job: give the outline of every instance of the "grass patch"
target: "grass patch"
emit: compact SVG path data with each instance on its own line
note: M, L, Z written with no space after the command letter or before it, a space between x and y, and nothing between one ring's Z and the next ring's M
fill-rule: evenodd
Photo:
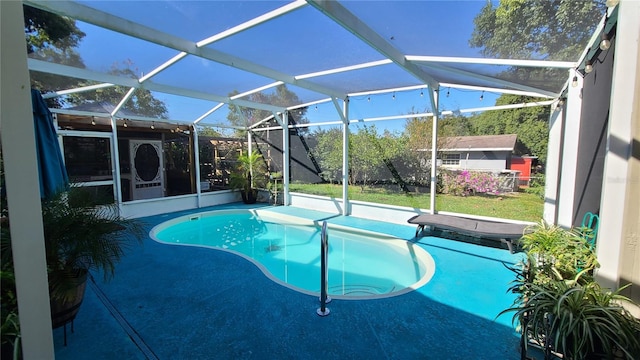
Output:
M480 195L464 197L442 194L436 194L436 208L440 211L447 211L460 213L534 222L539 222L542 217L544 201L538 195L524 192L496 195ZM397 187L368 186L363 189L359 186L349 186L348 192L350 200L355 200L376 203L426 209L430 209L430 194L422 192L403 193L398 191ZM333 184L290 184L290 191L338 198L342 198L342 186Z

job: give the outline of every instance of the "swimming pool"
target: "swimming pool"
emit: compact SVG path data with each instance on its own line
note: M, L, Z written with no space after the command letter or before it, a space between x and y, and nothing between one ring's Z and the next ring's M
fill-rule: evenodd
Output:
M266 276L276 282L300 292L316 295L320 292L320 225L311 220L260 210L219 210L183 216L162 223L151 229L150 238L164 244L206 247L230 252L243 257L258 266ZM427 251L405 240L382 234L329 224L328 292L331 297L338 299L363 299L396 296L416 289L426 284L432 277L435 271L435 262Z

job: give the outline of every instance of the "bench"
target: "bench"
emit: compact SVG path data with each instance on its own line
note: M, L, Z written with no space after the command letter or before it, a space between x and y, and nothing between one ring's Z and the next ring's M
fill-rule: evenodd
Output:
M528 225L481 220L438 214L420 214L409 218L408 223L417 225L415 237L417 238L427 225L432 231L438 229L467 234L476 237L499 240L507 245L510 252L514 254L513 241L521 238L525 232Z

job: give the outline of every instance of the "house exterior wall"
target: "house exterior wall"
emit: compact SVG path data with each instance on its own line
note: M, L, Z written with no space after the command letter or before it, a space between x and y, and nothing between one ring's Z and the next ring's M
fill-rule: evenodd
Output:
M520 171L519 180L524 184L528 184L529 180L531 179L532 165L534 158L530 157L512 157L512 162L510 168L511 170Z
M460 161L458 165L451 165L443 164L443 166L450 169L496 171L501 171L509 168L511 153L508 151L469 151L465 152L457 152L460 155ZM455 152L451 152L453 155Z
M640 44L639 40L640 28L640 2L632 1L621 1L619 11L618 26L616 31L615 44L616 49L624 49L623 56L615 56L611 94L609 122L600 207L600 223L598 234L597 256L601 266L596 273L598 281L603 285L612 288L631 283L631 287L625 289L624 294L636 302L640 302L640 256L639 235L640 213L638 209L638 195L640 191L640 173L638 169L640 161L638 133L640 104Z

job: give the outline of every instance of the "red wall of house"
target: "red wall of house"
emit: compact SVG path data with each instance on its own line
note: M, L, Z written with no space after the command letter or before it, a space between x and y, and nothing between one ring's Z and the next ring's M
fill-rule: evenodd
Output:
M533 158L525 158L513 156L511 160L511 165L510 169L520 171L519 179L522 181L529 181L531 174L532 164Z

